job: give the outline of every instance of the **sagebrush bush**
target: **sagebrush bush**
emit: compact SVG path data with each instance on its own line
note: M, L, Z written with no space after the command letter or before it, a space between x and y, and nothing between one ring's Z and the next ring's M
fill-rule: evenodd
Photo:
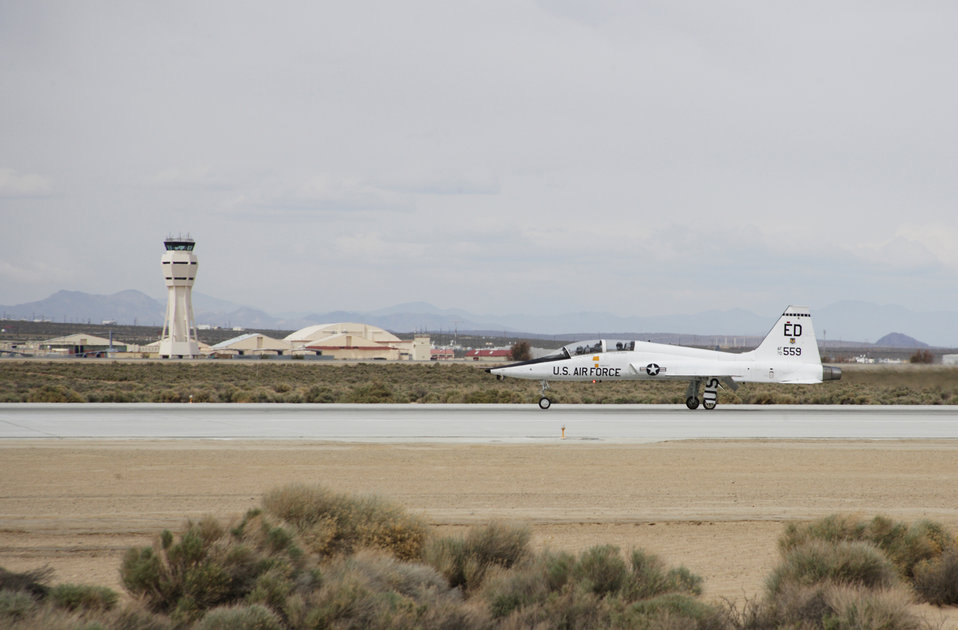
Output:
M829 609L823 619L825 628L846 629L919 630L925 623L910 610L912 599L905 589L861 589L843 585L833 585L825 591L825 601Z
M741 630L776 630L784 628L804 629L855 630L916 630L929 626L911 610L911 596L907 590L899 587L889 589L881 588L875 589L826 581L808 585L793 583L784 584L774 596L767 596L762 600L747 603L741 612L729 606L726 616L730 626Z
M938 606L952 605L958 605L958 552L952 549L935 558L923 560L917 564L914 570L914 587L916 592L922 600Z
M409 514L399 505L374 496L357 497L336 493L324 487L301 484L292 484L269 492L264 497L262 503L264 511L291 524L310 551L324 557L350 553L361 548L383 549L401 559L420 558L427 536L425 521Z
M778 593L786 584L793 583L805 586L823 582L832 582L855 585L871 588L885 588L895 585L898 581L897 569L878 548L866 542L828 542L820 540L813 540L785 552L782 562L768 578L766 585L770 594Z
M630 556L631 575L628 584L629 591L628 596L630 600L644 599L671 592L683 593L691 595L700 595L702 591L702 577L693 574L685 567L666 569L662 560L658 557L640 550L633 550Z
M668 569L657 557L639 550L633 551L628 564L616 546L602 545L585 550L577 557L567 553L544 552L525 559L512 569L495 571L479 591L494 618L502 621L504 627L533 627L558 623L560 627L605 627L648 628L671 627L722 627L723 618L718 609L693 599L701 591L701 579L683 567Z
M685 594L677 593L667 593L653 598L632 603L627 610L623 620L627 620L626 627L663 629L714 630L724 630L728 625L725 617L720 609Z
M527 556L531 531L525 526L494 522L488 525L471 528L464 538L447 537L429 540L423 553L425 561L441 573L451 586L467 592L478 588L489 570L495 567L509 568Z
M48 599L54 606L68 610L104 611L111 610L116 606L118 599L118 594L109 588L97 586L70 584L60 584L51 588L48 595Z
M284 630L285 625L280 617L267 608L259 605L248 606L240 605L236 606L214 608L205 614L195 626L195 630Z
M53 572L52 568L47 567L25 572L13 572L0 567L0 590L17 591L24 591L38 598L45 597L49 589L47 583L52 576Z
M905 580L914 581L916 567L921 564L933 563L945 554L958 552L958 543L953 535L940 524L925 520L910 524L896 522L884 516L877 516L867 523L851 516L834 515L807 523L790 523L779 541L779 548L783 553L812 541L843 542L868 542L880 549L895 566L900 576Z
M13 623L32 616L37 608L37 600L28 592L24 590L14 589L0 589L0 627L12 625Z
M587 590L600 597L617 593L622 589L626 582L628 575L627 567L618 547L611 545L604 545L591 548L583 552L573 568L573 578L581 584Z
M288 609L291 626L295 628L362 628L366 629L461 628L466 629L488 627L487 616L463 603L460 592L450 588L433 568L422 565L401 562L390 556L365 550L352 556L336 556L323 567L323 581L321 587L305 594L301 599Z
M866 525L856 517L847 515L831 515L818 520L807 522L793 522L786 525L785 531L779 539L779 550L784 553L815 540L836 543L841 542L866 540Z
M285 533L277 534L282 528L271 523L253 510L235 527L229 531L210 516L196 523L188 522L186 529L178 538L166 530L152 547L132 548L125 553L120 569L121 581L128 592L143 599L152 610L171 615L175 622L196 621L207 609L240 601L255 587L261 575L280 565L302 567L303 556L293 537Z

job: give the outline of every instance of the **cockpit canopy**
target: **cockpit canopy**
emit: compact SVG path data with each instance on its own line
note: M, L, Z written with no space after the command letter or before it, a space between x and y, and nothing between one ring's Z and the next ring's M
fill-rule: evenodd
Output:
M562 347L553 355L562 358L570 358L575 356L601 353L606 352L631 351L635 349L635 340L601 339L574 342Z

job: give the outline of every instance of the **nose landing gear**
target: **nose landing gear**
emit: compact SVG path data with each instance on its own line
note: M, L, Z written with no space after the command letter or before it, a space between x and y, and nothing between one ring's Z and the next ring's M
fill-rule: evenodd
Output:
M546 390L550 388L547 381L543 380L541 383L540 398L538 404L541 409L546 410L550 408L552 401L545 394Z

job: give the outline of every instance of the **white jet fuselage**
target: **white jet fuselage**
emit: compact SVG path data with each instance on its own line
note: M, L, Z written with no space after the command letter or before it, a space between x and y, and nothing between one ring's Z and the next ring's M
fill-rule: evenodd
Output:
M775 354L765 353L758 357L758 351L734 353L647 342L635 341L633 350L607 350L568 357L546 358L488 370L498 376L550 381L613 380L687 380L696 378L725 377L735 382L782 383L820 383L823 379L823 370L816 352L813 363L798 353L799 346L788 344L776 348Z
M689 381L685 404L691 409L697 408L701 402L707 409L713 409L717 402L717 390L722 386L734 389L741 383L813 384L842 378L840 368L822 365L809 309L805 307L789 306L756 349L742 354L648 342L621 340L596 340L572 343L545 357L486 370L500 378L509 377L543 381L543 392L538 405L545 410L552 402L544 394L548 381L669 380ZM703 399L698 398L701 385L705 386Z

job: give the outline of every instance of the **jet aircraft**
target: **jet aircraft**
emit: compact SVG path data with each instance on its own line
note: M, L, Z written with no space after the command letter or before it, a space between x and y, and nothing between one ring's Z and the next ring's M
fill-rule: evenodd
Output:
M485 370L500 379L509 377L542 381L540 408L548 409L552 402L546 394L549 381L660 380L680 380L689 382L686 394L686 406L694 410L701 404L706 409L714 409L717 404L717 391L722 386L736 391L739 383L771 383L812 384L841 378L841 368L822 365L809 308L789 305L775 325L756 349L742 353L734 353L649 342L603 339L571 343L544 357ZM704 394L699 397L704 384Z

